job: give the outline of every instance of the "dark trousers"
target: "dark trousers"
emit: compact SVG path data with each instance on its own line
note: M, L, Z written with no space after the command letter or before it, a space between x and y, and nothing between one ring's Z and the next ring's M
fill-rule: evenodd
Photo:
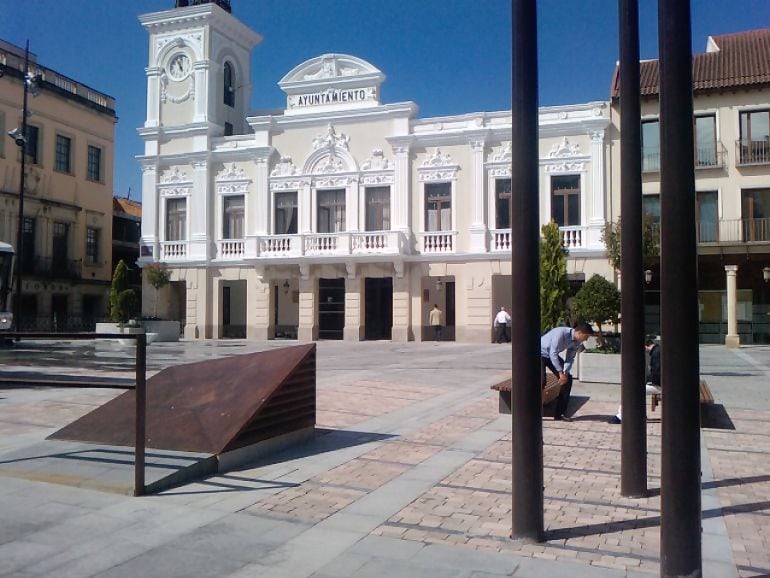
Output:
M498 324L500 325L496 325L496 335L495 339L497 344L509 341L507 334L507 329L506 325L502 324L502 325Z
M561 387L556 403L554 416L559 416L564 415L567 409L569 403L572 385L573 380L571 374L568 374L567 383ZM544 388L546 384L546 368L549 369L558 379L559 372L554 366L550 359L546 357L541 357L541 388Z
M434 340L436 341L440 341L442 336L442 326L440 325L433 325L434 336Z

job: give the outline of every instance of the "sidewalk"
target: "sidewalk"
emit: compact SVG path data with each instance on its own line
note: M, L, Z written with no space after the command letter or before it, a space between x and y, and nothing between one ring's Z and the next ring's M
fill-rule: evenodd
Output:
M511 417L497 414L497 397L488 386L500 380L510 366L510 345L350 343L323 343L318 346L318 434L315 440L248 469L217 476L141 499L73 487L0 476L0 576L212 576L298 578L435 577L632 577L657 575L659 568L660 411L649 413L648 464L650 498L629 500L620 496L620 427L607 422L618 406L619 388L600 384L576 384L573 390L573 423L544 420L545 502L546 541L537 545L510 541L511 499ZM735 429L703 429L703 576L770 576L770 437L767 433L770 347L744 348L734 352L704 345L701 366L718 404L722 402ZM40 441L58 428L121 392L112 390L0 388L0 457ZM282 345L221 342L213 344L152 344L148 366L152 372L171 362L184 362ZM109 350L99 355L79 355L91 372L121 373L127 353ZM48 371L58 371L56 355L48 355ZM73 354L70 345L61 345L62 359Z

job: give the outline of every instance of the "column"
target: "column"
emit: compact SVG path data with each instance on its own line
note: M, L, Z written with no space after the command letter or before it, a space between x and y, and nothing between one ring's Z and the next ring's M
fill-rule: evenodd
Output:
M317 283L316 279L310 277L308 270L302 271L302 269L310 266L300 266L301 274L299 282L299 314L298 337L298 341L313 341L318 338L317 289Z
M210 256L209 239L209 193L208 163L204 162L193 162L192 191L191 195L188 199L187 212L189 224L190 237L188 251L188 258L192 260L208 260Z
M403 262L395 262L394 267L395 273L393 277L392 334L391 338L393 342L399 342L403 343L414 339L411 326L411 308L410 277L409 273L405 270Z
M152 165L144 165L141 167L142 173L142 202L141 239L140 244L152 247L153 253L152 257L157 260L160 256L159 245L159 201L157 191L157 170L154 164ZM140 258L143 256L140 249Z
M738 267L734 265L725 266L727 294L727 334L725 338L725 345L731 348L740 346L740 338L738 333L737 312L737 273Z
M605 224L605 207L606 203L605 194L604 132L603 130L590 133L591 145L592 191L590 201L590 217L588 223L589 227L587 243L588 247L595 247L601 245L601 237Z
M470 248L472 252L487 252L488 248L487 239L487 233L484 216L485 196L485 182L484 159L485 143L483 139L474 139L470 141L470 146L473 152L472 174L473 188L472 220L469 228L470 236Z
M251 270L247 276L247 340L266 340L273 337L274 329L273 325L274 313L274 306L271 291L271 281L265 278L262 273Z
M391 227L394 230L398 230L407 233L410 228L409 212L410 196L409 146L394 146L393 151L395 162L395 176L391 200L392 204Z
M346 263L347 274L345 281L345 304L343 337L345 341L359 341L363 340L365 327L362 323L363 311L363 279L357 275L355 263Z
M145 69L147 78L147 101L146 120L144 126L148 128L160 126L160 94L159 90L160 76L160 67L154 66Z
M194 90L194 111L193 122L215 121L216 119L208 118L208 105L210 96L214 102L217 87L215 83L210 83L210 63L207 59L193 63L193 79L195 83Z

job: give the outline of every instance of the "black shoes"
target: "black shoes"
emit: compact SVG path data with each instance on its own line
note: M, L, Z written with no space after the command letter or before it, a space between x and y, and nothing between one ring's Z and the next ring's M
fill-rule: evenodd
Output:
M616 416L613 416L609 421L609 423L616 424L621 424L621 419Z
M561 414L563 415L558 415L554 417L554 421L559 421L572 422L574 418Z

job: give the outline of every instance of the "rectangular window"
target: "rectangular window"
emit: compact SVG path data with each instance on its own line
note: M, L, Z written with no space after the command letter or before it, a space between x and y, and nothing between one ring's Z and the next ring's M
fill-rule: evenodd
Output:
M717 191L696 192L696 221L698 225L697 231L698 235L698 242L705 243L718 241L718 195Z
M495 179L495 195L496 203L495 207L496 219L496 229L510 229L512 183L511 179Z
M86 249L86 263L90 265L97 265L99 257L99 229L89 227L87 228Z
M660 147L659 124L659 120L651 120L649 121L643 121L641 127L642 149L642 172L656 172L660 170Z
M102 166L101 157L102 151L99 147L88 145L87 172L87 179L96 182L101 182Z
M429 183L425 185L425 232L452 231L451 184L452 183Z
M71 172L71 139L65 136L56 134L55 166L55 170L62 172L69 173Z
M231 136L234 134L233 131L233 126L230 122L225 122L224 125L224 136Z
M764 189L747 189L742 190L742 210L743 232L743 240L747 242L770 241L770 188Z
M223 239L244 239L244 195L226 196L223 199Z
M712 114L695 117L695 136L696 148L695 167L714 167L718 165L716 131L716 116Z
M182 198L167 199L166 204L166 241L178 241L186 239L186 199Z
M345 189L336 189L317 191L317 203L318 215L317 219L318 223L317 232L322 233L330 233L343 232L346 230L345 221Z
M366 231L383 231L390 230L390 187L367 187L365 190L366 212Z
M740 164L757 164L770 162L770 111L766 110L762 111L746 111L740 113Z
M34 272L36 257L36 246L35 242L36 232L36 219L33 217L28 217L24 216L22 226L22 241L23 245L22 260L22 270L25 272Z
M581 184L579 175L551 176L552 213L551 217L560 227L569 226L577 226L581 224L580 215L580 190Z
M298 227L297 222L297 192L282 192L275 194L274 199L275 206L274 211L275 218L274 229L275 234L279 235L290 234L297 234Z
M61 222L54 222L53 227L53 237L52 256L56 265L56 261L66 261L68 258L68 245L69 241L68 237L69 231L69 224Z
M39 164L39 136L40 132L38 127L34 126L28 124L26 132L26 143L24 148L27 156L27 160L33 164Z

